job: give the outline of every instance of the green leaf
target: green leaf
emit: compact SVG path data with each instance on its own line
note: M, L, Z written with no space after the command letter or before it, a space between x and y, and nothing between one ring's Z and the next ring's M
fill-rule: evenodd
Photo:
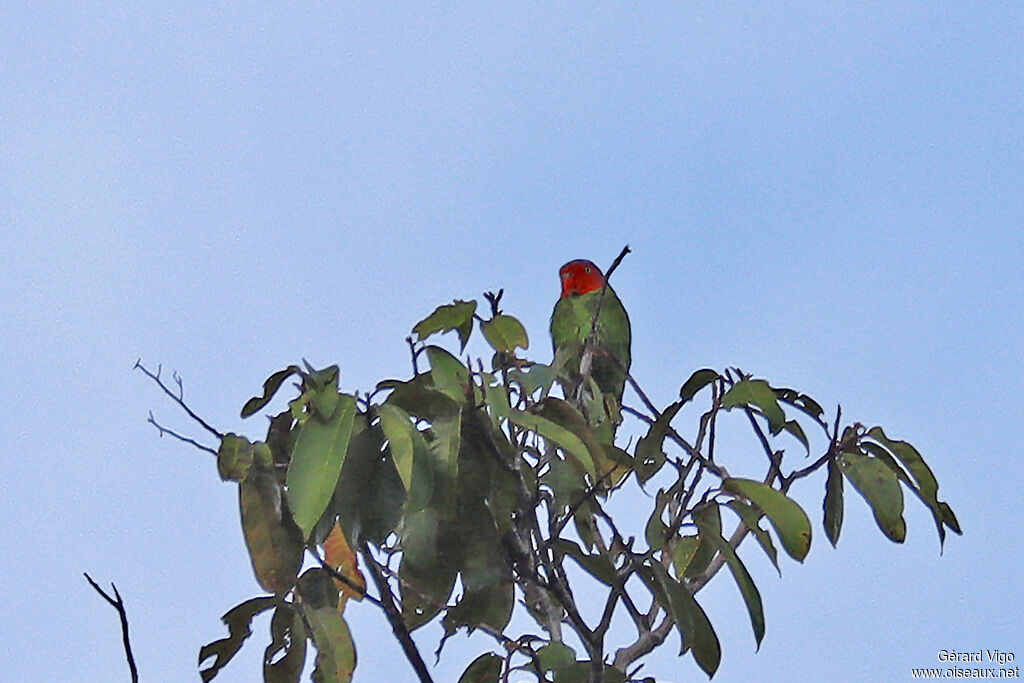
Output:
M273 607L277 602L277 598L265 596L247 600L233 608L222 617L222 621L228 626L230 636L205 645L200 649L198 662L200 666L211 657L216 658L208 668L200 670L201 679L205 683L213 679L226 664L235 656L251 633L251 621L256 615Z
M439 306L428 316L416 324L413 330L420 342L433 334L440 332L444 333L455 330L460 340L460 351L464 349L472 330L473 319L477 306L476 300L468 301L457 300L450 304Z
M291 604L280 603L274 613L271 623L271 642L265 650L263 663L264 683L298 683L305 662L307 637L304 622ZM277 656L283 652L283 656Z
M590 673L589 662L577 661L575 652L563 643L556 641L552 641L537 651L537 662L542 671L554 673L554 680L558 683L586 683L589 679Z
M483 378L483 386L486 403L490 408L489 413L493 424L496 428L500 428L500 421L506 417L511 407L507 390L505 386L499 382L496 382L494 376L486 373Z
M546 397L533 406L531 413L551 421L573 433L585 446L594 464L595 483L600 482L603 489L610 488L619 482L631 470L632 460L628 454L608 444L601 443L581 413L570 403L560 398Z
M940 509L940 513L944 524L957 534L962 534L962 531L958 521L953 511L949 505L940 501L939 505Z
M384 403L396 406L415 417L432 422L441 417L457 412L463 402L454 400L446 394L440 391L434 386L430 372L420 374L406 382L387 382L386 388L393 390ZM378 383L379 388L386 383Z
M867 436L877 441L889 449L906 468L917 483L917 487L915 491L930 509L934 518L941 544L945 538L945 525L956 533L960 533L959 526L949 506L938 499L938 483L933 473L920 454L910 443L888 438L881 427L875 427L867 431ZM954 524L948 523L951 518Z
M458 571L457 560L461 552L457 540L446 522L437 512L429 508L406 518L400 534L403 554L399 568L399 583L404 620L412 631L433 619L446 604L454 588Z
M511 465L519 456L508 441L501 429L493 424L483 409L469 410L463 418L457 482L459 505L458 517L465 523L468 516L479 517L487 520L486 537L507 533L512 526L514 512L519 504L519 490L517 477L511 470ZM524 484L529 485L526 472L532 473L532 468L522 467L519 472L524 478ZM503 553L503 549L497 548L499 556Z
M499 677L502 669L503 659L492 653L484 653L478 657L468 666L460 677L458 683L499 683Z
M271 452L271 461L276 465L287 465L290 461L293 448L299 429L292 427L296 424L291 411L286 409L270 419L265 442Z
M551 365L535 363L524 368L511 370L508 374L509 380L518 383L522 388L524 395L531 395L539 389L543 389L542 394L547 394L557 376L557 370Z
M300 576L296 586L296 591L301 599L300 601L303 606L310 609L328 608L337 609L339 604L339 589L333 578L324 568L318 566L307 569Z
M333 413L325 420L314 414L307 419L298 435L287 473L287 492L289 507L296 522L306 538L325 510L334 492L347 450L356 410L354 396L340 394Z
M461 554L460 570L463 594L456 605L448 610L443 623L447 635L460 626L468 626L471 631L479 625L486 625L498 632L503 631L511 616L514 604L514 586L505 557L505 549L484 501L490 492L491 478L487 475L492 462L481 457L479 462L460 464L459 481L460 514L457 523L458 549L445 547L445 552L457 552ZM473 456L484 456L481 452Z
M303 534L292 520L283 503L280 487L273 472L259 468L253 468L247 477L239 485L239 504L243 533L254 573L261 586L269 592L282 592L291 588L302 562L303 548Z
M513 583L509 582L494 584L472 590L467 588L454 607L449 608L443 620L443 624L446 634L452 634L459 626L467 626L471 633L477 626L484 625L498 632L503 631L511 617L515 600Z
M719 373L711 369L705 368L694 372L682 386L679 393L681 401L684 404L689 401L701 390L709 384L719 378Z
M684 535L677 538L672 561L677 576L686 576L689 568L693 560L700 545L700 540L698 536L692 535Z
M720 643L706 614L685 585L672 578L660 563L654 562L642 566L639 575L657 597L659 602L666 609L676 625L682 640L681 654L688 649L692 650L698 666L709 676L713 676L720 663L721 655Z
M403 566L413 566L418 569L428 571L447 562L450 558L443 554L443 544L449 540L445 521L439 511L433 508L427 508L406 517L403 521L399 534L403 553L402 560Z
M830 458L827 465L828 474L826 484L826 492L823 504L825 532L833 547L837 545L843 522L844 509L843 486L843 479L839 468L835 460Z
M721 402L722 408L728 410L740 406L748 407L752 406L757 408L768 419L771 435L777 435L785 426L785 415L779 404L775 393L765 380L741 380L731 387L722 397Z
M465 402L469 385L469 372L467 367L453 355L441 347L429 346L425 349L431 368L430 374L437 389L455 401L460 403Z
M605 665L602 678L602 683L627 683L636 679L631 678L627 680L625 673L614 667ZM649 677L642 679L642 683L654 683L654 679Z
M575 529L584 547L589 550L595 547L597 543L598 535L595 519L597 508L591 495L583 497L572 516Z
M728 478L723 481L723 489L746 498L765 514L775 529L784 548L791 557L802 563L809 550L811 541L811 528L807 515L799 505L785 495L764 483L748 479Z
M527 349L529 344L527 333L520 321L510 315L500 314L489 320L481 323L481 330L489 344L497 351L509 353L513 352L517 347Z
M418 434L407 413L397 406L385 403L377 408L381 426L385 436L396 467L406 491L412 489L413 466L416 447L414 442L415 434Z
M347 683L351 681L357 660L355 646L346 622L337 609L331 607L311 608L303 607L303 613L310 626L310 635L317 652L312 679L315 683Z
M542 647L537 652L537 663L543 672L557 672L561 670L574 665L577 661L575 652L569 647L563 643L558 641L552 641Z
M641 485L645 483L660 470L666 461L666 456L663 449L664 438L672 420L683 405L683 400L669 405L651 425L647 434L638 441L635 453L635 466L637 479Z
M247 438L229 432L222 437L217 454L217 467L220 478L225 481L240 481L244 479L254 460L253 445Z
M896 474L882 460L857 453L843 452L838 459L838 466L872 508L876 522L884 534L893 542L902 543L906 535L906 525L902 515L904 504L902 491Z
M706 538L701 532L698 536L698 545L681 578L693 579L703 574L711 564L718 552L717 547ZM722 528L720 509L717 504L705 504L693 510L693 520L700 525L711 530L720 535Z
M759 522L763 513L752 505L740 499L734 499L726 503L740 518L743 523L751 530L759 544L781 576L781 570L777 561L778 554L770 535L766 530L761 527Z
M671 498L671 494L663 489L659 489L655 497L656 502L645 528L645 536L648 546L651 550L660 550L665 547L666 542L668 541L669 529L663 518L663 514L668 502Z
M333 507L346 538L358 546L361 539L367 539L375 543L381 543L400 521L406 497L406 492L392 457L384 449L384 433L379 427L369 426L364 416L360 414L350 439L346 456L333 497Z
M556 511L560 513L573 506L580 500L586 489L586 482L582 470L574 466L565 459L555 456L550 460L548 468L540 478L541 482L550 489L554 497Z
M616 584L616 570L610 559L602 553L588 554L579 545L569 539L557 538L551 543L555 552L572 557L586 572L605 585L612 586Z
M702 542L709 542L721 553L729 567L745 602L750 618L758 650L764 636L765 630L765 624L762 600L751 576L737 555L733 546L722 537L719 529L708 523L707 518L699 515L694 515L700 531Z
M461 448L461 436L462 412L458 410L452 413L435 417L432 422L427 445L434 472L434 482L432 504L445 511L446 516L450 518L454 516L456 507L455 484L458 472L459 456Z
M509 413L509 420L522 427L536 433L553 442L586 471L590 475L596 478L596 468L592 454L583 441L571 430L551 420L534 413L525 412L513 409Z
M338 389L340 371L336 364L320 370L314 370L306 363L309 373L305 375L303 384L304 392L302 398L310 408L310 413L325 420L334 414L339 398Z
M405 514L410 514L426 507L432 499L434 491L434 483L435 475L434 464L431 458L428 445L423 435L419 430L414 428L412 433L413 449L413 466L411 487L407 490L405 509Z
M280 387L285 380L292 375L301 372L300 368L295 365L291 365L286 368L272 374L263 384L263 395L258 397L252 397L246 402L241 411L241 417L246 418L256 413L269 403Z
M781 401L793 406L813 418L820 426L826 426L823 418L824 412L820 405L813 399L806 395L789 388L775 388L774 391L779 401Z
M859 444L860 446L860 452L877 458L889 467L894 473L899 481L903 483L910 489L919 495L920 494L915 483L905 469L885 447L873 441L862 439Z
M804 446L807 455L810 453L809 441L801 425L795 420L788 420L784 423L783 430L788 432Z

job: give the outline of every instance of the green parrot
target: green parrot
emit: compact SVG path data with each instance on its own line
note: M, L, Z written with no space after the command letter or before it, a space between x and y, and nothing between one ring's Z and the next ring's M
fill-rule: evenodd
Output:
M629 318L619 298L606 281L600 269L592 261L580 259L568 262L560 268L561 295L553 310L550 325L554 354L553 365L566 398L579 409L602 442L613 443L616 426L621 422L621 403L630 363L631 332ZM591 331L596 317L597 328L591 341Z

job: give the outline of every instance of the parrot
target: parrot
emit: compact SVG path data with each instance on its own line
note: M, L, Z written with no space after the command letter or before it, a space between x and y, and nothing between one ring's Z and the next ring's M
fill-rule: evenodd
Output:
M621 422L621 403L631 360L631 332L629 319L623 304L611 286L606 285L606 279L599 267L589 260L577 259L567 263L560 268L561 293L551 316L550 325L554 356L553 366L566 399L578 408L601 442L612 444L617 425ZM591 334L595 318L597 330Z

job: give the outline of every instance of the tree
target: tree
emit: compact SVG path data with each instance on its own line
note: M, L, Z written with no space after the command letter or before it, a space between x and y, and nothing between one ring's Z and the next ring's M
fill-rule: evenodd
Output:
M799 562L807 555L813 533L807 513L786 493L820 471L823 476L823 527L833 546L842 532L846 482L868 501L881 532L896 544L905 540L904 489L931 511L941 545L947 529L961 533L952 508L938 498L938 482L913 445L889 437L881 427L844 422L838 407L832 420L810 396L734 369L699 369L682 383L677 401L658 409L632 377L627 379L641 407L622 404L622 414L643 424L647 433L627 450L600 438L575 405L552 393L560 368L527 360L528 335L519 320L501 311L501 291L484 295L490 310L480 315L477 301L457 301L439 307L413 327L411 378L384 380L366 394L340 392L338 367L290 366L271 375L240 411L245 418L264 410L288 379L296 378L297 395L273 417L263 441L217 431L186 407L181 390L169 389L157 374L140 367L220 443L214 452L221 479L237 483L244 536L256 578L264 592L225 613L229 636L200 648L201 679L209 682L243 646L255 615L272 609L272 639L265 652L264 671L267 682L297 681L311 643L316 652L315 681L349 681L357 660L343 611L346 599L369 600L383 611L420 681L432 679L409 633L440 617L447 638L459 629L484 631L496 645L469 663L461 682L507 682L512 671L541 681L618 683L635 680L639 661L677 630L682 647L710 677L719 665L722 647L696 596L726 565L741 592L758 645L765 635L764 610L757 586L736 551L750 537L778 568L778 547ZM720 420L728 412L744 418L755 449L763 453L764 470L742 477L715 452ZM609 502L622 496L651 507L642 528L628 528L609 512ZM461 355L477 329L494 351L489 363ZM585 619L576 600L585 591L604 600L599 619ZM514 610L523 609L544 634L509 632ZM637 634L627 642L608 642L615 618L631 621ZM459 355L429 341L451 331L456 333ZM682 437L682 415L696 416L692 439ZM826 444L816 459L807 459L816 440ZM804 467L790 466L794 449ZM161 431L206 448L156 424Z

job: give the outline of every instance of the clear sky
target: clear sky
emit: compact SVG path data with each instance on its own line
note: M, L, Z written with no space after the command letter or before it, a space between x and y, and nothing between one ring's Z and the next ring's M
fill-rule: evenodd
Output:
M644 3L644 9L541 2L508 10L482 4L14 3L0 17L0 543L5 680L127 681L116 616L80 575L116 582L127 602L138 663L146 681L195 681L198 647L225 634L219 615L258 591L240 537L234 486L218 481L211 457L158 436L145 420L150 409L166 424L202 436L132 365L138 359L182 374L189 403L220 428L262 435L263 422L242 423L237 411L270 372L305 357L315 364L339 363L348 391L409 372L404 335L437 304L504 286L506 308L528 325L537 358L547 359L546 323L557 293L557 267L577 256L608 264L626 242L634 249L615 276L633 321L634 373L662 405L695 368L734 366L804 390L848 416L915 443L933 467L967 534L949 539L942 556L927 512L908 499L908 541L899 547L882 538L861 498L849 494L845 533L834 551L820 529L821 477L795 488L815 524L815 542L803 566L785 558L781 580L755 548L743 550L766 601L767 635L758 654L738 592L725 572L702 596L725 649L717 680L909 680L911 667L938 666L938 650L1000 649L1024 661L1021 516L1022 257L1024 250L1024 11L1020 3ZM363 681L411 678L384 622L369 604L350 607ZM663 681L701 680L700 671L670 640L645 671ZM269 624L263 618L245 649L217 680L256 681ZM436 680L453 680L484 641L459 636L447 645ZM420 632L424 651L432 651L440 626Z

